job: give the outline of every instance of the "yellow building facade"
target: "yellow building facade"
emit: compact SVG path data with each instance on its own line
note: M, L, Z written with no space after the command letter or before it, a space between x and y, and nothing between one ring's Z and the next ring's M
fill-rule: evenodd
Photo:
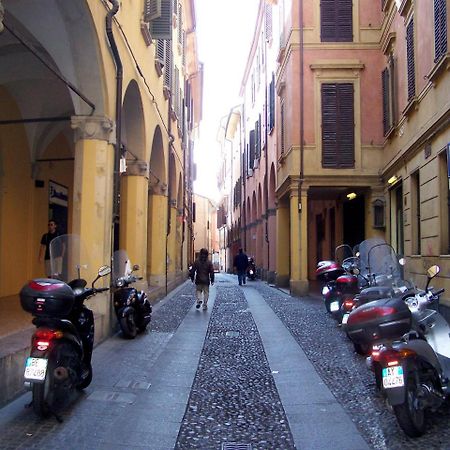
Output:
M0 298L15 297L27 279L45 276L43 263L38 261L40 240L49 219L57 219L60 233L77 233L91 253L92 264L86 277L89 281L101 264L110 264L114 250L125 249L133 264L139 264L144 278L143 286L153 299L164 295L185 279L192 239L192 155L197 128L201 117L202 89L202 67L198 60L195 30L195 9L193 0L143 0L128 2L88 0L73 2L29 2L18 0L2 0L4 14L0 39ZM109 317L110 306L109 293L88 301L96 314ZM107 335L112 325L105 319L101 335Z

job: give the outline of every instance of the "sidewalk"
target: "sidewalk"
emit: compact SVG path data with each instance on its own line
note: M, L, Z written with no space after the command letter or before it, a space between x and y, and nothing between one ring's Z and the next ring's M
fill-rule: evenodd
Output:
M221 273L212 289L207 311L195 309L194 287L187 281L155 306L151 331L131 341L115 336L96 347L93 360L94 376L92 384L63 413L64 422L60 424L53 419L41 421L23 406L32 398L29 392L0 411L1 447L19 449L48 448L112 450L128 448L154 450L189 449L217 450L226 449L323 449L329 447L360 450L369 448L348 416L325 385L296 342L261 296L250 284L241 288L235 285L233 277ZM285 442L285 447L274 443Z

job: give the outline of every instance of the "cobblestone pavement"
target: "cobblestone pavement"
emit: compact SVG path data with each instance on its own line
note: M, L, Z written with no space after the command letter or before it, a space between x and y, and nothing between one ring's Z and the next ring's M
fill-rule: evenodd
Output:
M235 286L224 286L219 288L198 368L176 446L176 450L220 448L222 443L229 442L251 445L253 449L267 450L278 449L290 450L295 448L288 424L263 347L259 334L241 289Z
M428 416L428 432L419 439L408 438L398 426L394 415L389 411L376 388L373 374L366 368L365 359L353 352L353 346L341 329L336 326L336 322L327 314L320 299L309 297L299 299L290 296L261 282L252 284L259 292L290 331L329 388L351 417L373 448L382 450L423 449L450 450L450 404L446 404L435 413Z
M61 425L55 419L41 420L23 406L32 399L28 393L0 411L0 450L44 449L91 450L170 450L173 446L157 445L158 426L171 430L176 450L194 449L221 450L224 443L230 443L229 450L245 449L290 450L295 449L291 432L255 322L240 287L228 283L231 277L218 275L216 287L217 294L207 312L194 310L194 287L189 283L184 284L155 308L150 331L131 341L122 339L119 334L107 340L94 350L94 380L86 390L70 399L62 415L64 421ZM424 438L408 439L399 428L393 415L388 411L376 390L373 376L366 368L364 359L353 352L353 346L327 314L319 298L294 298L257 280L248 284L256 289L294 337L337 400L341 403L371 447L377 450L419 449L450 450L450 406L445 406L428 418L430 428ZM172 392L161 389L156 393L155 365L164 358L169 360L176 354L174 339L190 317L193 334L199 323L207 331L202 350L202 341L205 331L197 332L196 348L201 349L195 358L192 375L185 387L180 382L187 372L170 368L167 377L176 378ZM180 413L174 420L169 397L178 391L187 393ZM154 405L149 405L149 398L160 400ZM318 427L328 428L328 423L318 423ZM155 425L156 416L160 421Z

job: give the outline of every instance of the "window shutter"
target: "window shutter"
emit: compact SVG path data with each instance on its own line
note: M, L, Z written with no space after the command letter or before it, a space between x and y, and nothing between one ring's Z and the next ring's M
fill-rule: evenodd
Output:
M156 56L159 61L163 64L164 64L165 60L165 41L160 39L157 40L156 52Z
M352 19L353 7L352 0L321 0L320 6L321 22L321 42L353 42L353 23Z
M275 77L273 73L272 74L272 80L270 84L270 100L269 109L270 113L269 122L269 131L271 132L273 129L275 125Z
M285 151L285 104L283 99L280 106L280 120L281 118L280 134L281 148L280 150L283 155Z
M161 0L145 0L144 7L144 22L149 22L155 19L161 15Z
M253 169L254 168L255 154L256 143L255 134L255 130L251 130L250 132L249 139L249 168Z
M354 168L354 89L352 83L337 84L338 90L338 143L338 167L343 168Z
M163 39L170 40L172 37L172 0L158 0L161 5L161 12L159 16L150 22L150 32L153 39Z
M407 53L407 73L408 95L408 101L412 99L415 95L415 69L414 46L414 21L412 18L407 27L406 33Z
M179 44L182 44L183 42L183 21L182 10L182 6L183 5L179 4L178 9L178 19L177 23L178 27L178 40Z
M349 168L354 167L354 101L353 84L349 83L343 83L341 84L322 84L321 90L322 104L322 166L326 168Z
M273 37L272 14L272 5L266 3L265 6L265 38L267 42L271 41Z
M164 40L165 46L165 53L164 74L164 86L165 86L170 89L171 88L172 78L172 54L171 41L169 40Z
M390 116L390 99L389 90L390 84L389 69L385 68L382 72L382 85L383 107L383 131L385 136L390 128L391 123Z
M447 21L446 0L434 0L434 20L435 42L435 62L437 62L441 57L447 53Z

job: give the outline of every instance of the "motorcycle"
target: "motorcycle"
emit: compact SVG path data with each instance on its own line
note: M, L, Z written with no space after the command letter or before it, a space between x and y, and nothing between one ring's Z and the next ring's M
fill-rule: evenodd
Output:
M33 315L32 323L37 327L32 336L30 356L26 360L24 374L25 386L33 392L31 405L38 416L45 417L53 415L60 421L57 411L61 401L68 397L68 393L75 388L81 390L90 385L92 378L92 368L91 361L94 339L94 313L83 303L86 299L110 288L95 288L96 281L112 272L108 265L100 267L91 287L87 287L87 281L81 277L81 271L89 266L79 262L87 262L87 254L81 245L79 237L75 235L61 235L50 242L50 257L53 276L49 278L40 278L29 281L20 291L20 299L22 308Z
M246 272L246 276L249 280L253 280L253 282L256 278L256 266L253 258L249 257L248 260L248 264Z
M402 279L402 267L404 264L404 258L398 258L392 246L381 239L376 238L363 241L359 246L359 264L353 266L350 270L358 279L359 291L351 295L347 295L341 304L342 326L345 331L349 315L355 309L362 305L372 301L385 298L402 297L412 289L412 284ZM355 350L361 354L366 354L369 348L362 348L356 343Z
M439 266L434 265L428 269L427 284L424 291L417 292L414 296L408 296L403 302L397 299L377 301L365 305L355 312L359 322L366 321L365 336L374 342L374 350L367 360L368 365L375 373L381 392L386 399L388 406L395 414L398 424L409 437L419 437L426 432L425 410L436 410L450 396L450 326L439 312L439 299L444 289L436 291L429 287L429 283L440 271ZM437 309L431 309L432 304ZM364 325L360 322L358 327Z
M123 336L129 339L135 338L138 332L144 332L151 320L152 307L145 292L139 291L130 285L143 278L133 275L133 272L140 270L138 265L132 266L126 252L122 250L114 252L114 270L113 274L114 296L113 302L115 311Z
M338 246L335 250L335 261L320 261L317 266L316 271L316 275L318 279L326 283L322 289L322 295L326 309L340 324L342 319L341 307L344 300L349 296L358 292L358 279L353 272L353 267L358 266L358 258L353 255L353 249L346 244Z

